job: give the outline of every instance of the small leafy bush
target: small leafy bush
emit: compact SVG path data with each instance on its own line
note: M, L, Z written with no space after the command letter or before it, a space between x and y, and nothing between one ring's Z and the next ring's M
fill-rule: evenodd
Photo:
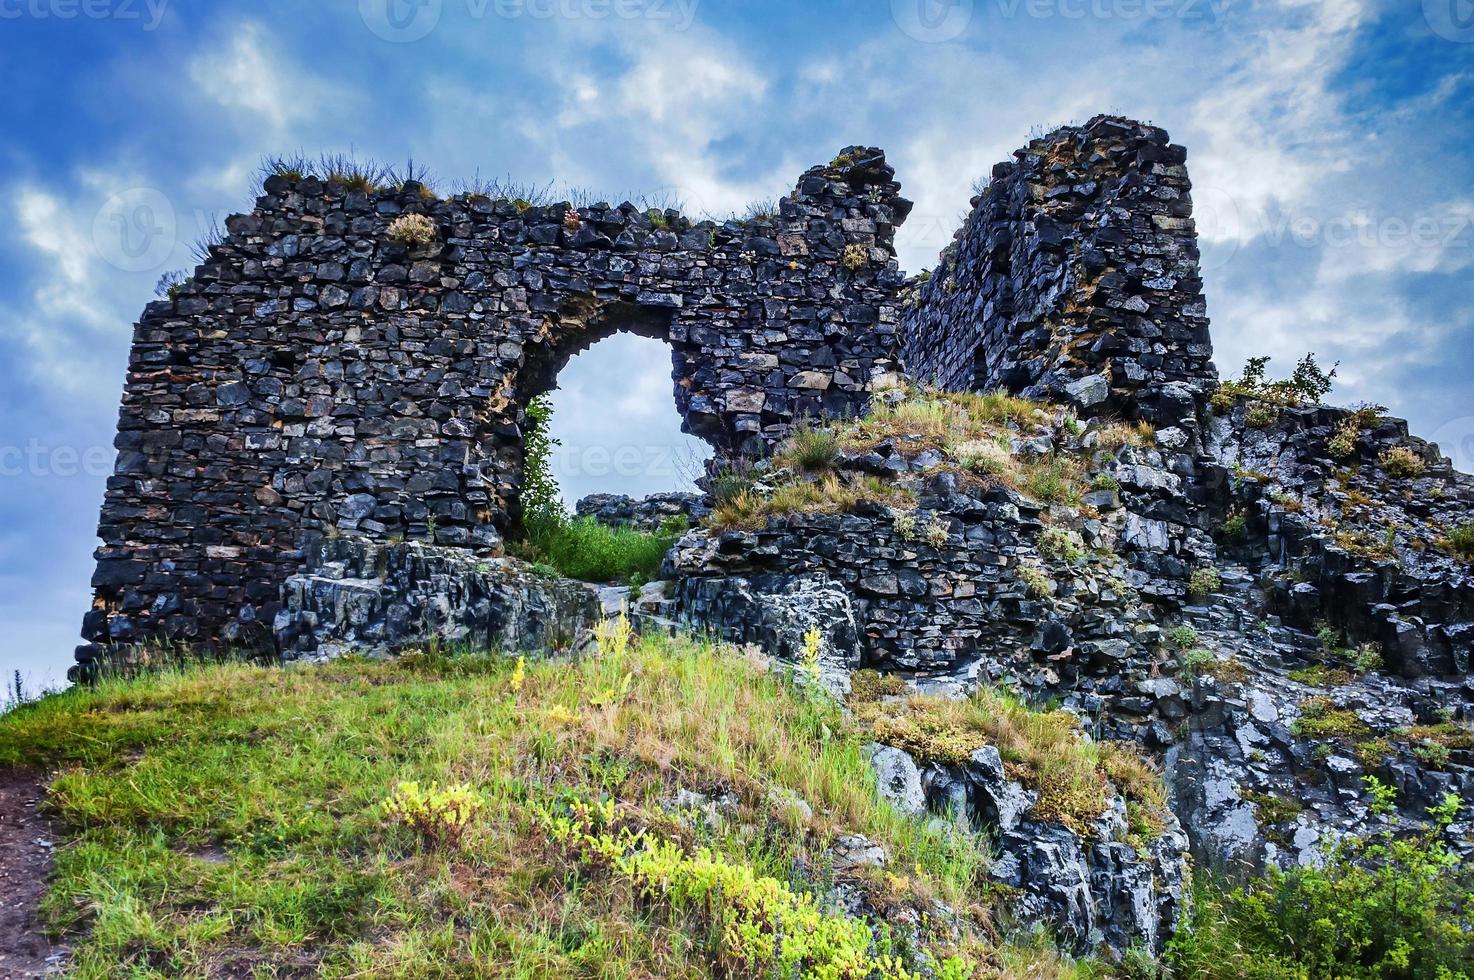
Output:
M941 548L947 544L950 534L950 524L946 519L933 512L919 529L918 534L924 542L934 548Z
M1206 597L1219 589L1222 584L1221 574L1216 568L1204 567L1195 570L1190 576L1188 590L1190 595L1196 597Z
M1264 356L1248 358L1241 378L1222 382L1212 401L1214 410L1220 414L1232 406L1234 398L1244 396L1272 404L1285 405L1317 404L1321 402L1334 386L1336 366L1326 371L1317 364L1314 353L1308 353L1298 362L1290 379L1269 382L1265 376L1270 357Z
M1384 451L1379 457L1379 462L1386 473L1395 478L1414 478L1422 474L1426 468L1426 461L1417 453L1408 446L1397 446Z
M1278 413L1273 406L1265 403L1256 403L1249 408L1245 415L1245 423L1249 428L1258 429L1266 429L1273 425L1278 419Z
M1241 541L1247 536L1247 516L1241 511L1235 510L1224 521L1221 529L1224 537L1231 541Z
M1086 559L1086 552L1084 546L1074 534L1060 528L1048 528L1040 535L1038 547L1040 552L1047 556L1059 558L1071 564L1078 564Z
M898 536L905 542L910 542L916 540L918 529L918 523L917 514L913 511L897 511L892 516L893 527Z
M997 476L1009 473L1016 464L1008 448L993 440L971 440L957 444L952 450L961 466L967 471L987 476Z
M1447 746L1433 740L1426 740L1413 747L1413 754L1425 765L1433 769L1442 770L1448 767L1451 755L1450 750Z
M1025 565L1019 567L1016 571L1017 578L1025 584L1028 594L1036 598L1046 598L1052 595L1054 590L1054 583L1045 572L1032 566Z
M1120 489L1120 484L1118 480L1110 474L1102 472L1096 475L1091 482L1091 489L1099 491L1118 492Z
M1192 626L1183 624L1173 628L1168 633L1168 640L1172 645L1180 650L1187 650L1195 646L1198 641L1198 632Z
M437 231L434 223L422 214L403 214L389 224L387 235L390 240L411 247L423 247L435 239Z
M458 848L466 831L485 806L485 798L465 783L451 785L442 789L436 782L424 787L413 781L400 783L381 806L385 815L391 822L411 828L423 845L453 849Z

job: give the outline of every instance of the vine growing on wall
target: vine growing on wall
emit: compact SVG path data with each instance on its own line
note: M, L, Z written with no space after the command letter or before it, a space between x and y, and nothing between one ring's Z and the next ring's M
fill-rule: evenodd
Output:
M526 409L523 438L525 451L521 500L523 508L523 524L528 527L558 522L566 517L561 499L560 489L552 471L552 455L561 442L550 434L550 426L553 410L550 394L544 393L533 398Z

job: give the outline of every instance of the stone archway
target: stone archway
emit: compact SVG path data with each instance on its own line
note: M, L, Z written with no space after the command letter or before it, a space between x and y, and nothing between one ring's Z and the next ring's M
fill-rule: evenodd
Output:
M641 211L633 205L535 206L468 195L438 200L414 183L372 193L315 178L268 177L254 211L227 219L227 236L172 298L150 305L136 328L119 427L117 473L109 482L100 525L95 604L84 623L84 663L107 646L165 635L182 642L239 642L260 633L278 609L281 584L301 566L303 554L334 534L378 542L432 537L438 545L495 554L514 507L522 460L520 421L525 402L576 350L623 328L658 335L676 350L676 401L690 431L726 453L762 454L803 414L863 412L874 384L897 373L899 346L894 230L910 210L880 150L851 147L802 175L775 215L749 221L694 221L674 211Z
M556 326L528 348L523 364L511 382L512 397L500 412L488 412L481 435L473 446L466 476L502 500L503 530L514 524L520 511L520 490L524 459L522 435L528 428L527 408L535 398L555 389L559 375L573 358L617 334L629 333L664 343L670 350L673 403L682 418L682 430L703 439L717 453L733 454L737 448L723 441L721 429L710 424L713 416L690 415L690 392L695 384L701 358L701 348L681 339L682 330L673 330L676 312L670 308L644 306L619 299L604 303L581 297L559 313Z

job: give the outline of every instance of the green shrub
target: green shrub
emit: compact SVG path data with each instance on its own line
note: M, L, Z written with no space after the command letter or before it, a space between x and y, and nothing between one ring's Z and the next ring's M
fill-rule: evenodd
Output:
M1223 523L1221 528L1223 536L1230 541L1241 541L1247 536L1247 517L1243 512L1234 510Z
M1290 379L1269 382L1265 378L1265 370L1271 358L1267 356L1253 357L1247 361L1241 378L1222 382L1213 400L1215 411L1221 412L1231 405L1234 397L1245 396L1275 404L1286 405L1315 404L1321 402L1333 387L1336 374L1336 366L1327 372L1317 364L1313 353L1307 353L1297 364Z
M1448 534L1444 542L1446 550L1463 557L1474 559L1474 521L1455 526Z
M1168 632L1168 639L1171 644L1180 650L1186 650L1196 646L1198 639L1198 632L1190 625L1179 625Z
M1190 575L1188 590L1190 595L1201 598L1211 594L1219 589L1222 583L1221 575L1216 568L1204 567L1196 570Z
M1050 597L1054 591L1054 583L1046 573L1039 569L1032 566L1022 565L1016 571L1016 577L1024 584L1029 595L1042 599Z
M944 547L948 542L951 530L950 521L938 514L934 513L921 525L917 533L924 542L934 548Z
M1166 958L1179 976L1207 980L1300 978L1469 980L1474 967L1474 867L1461 863L1444 842L1444 832L1458 811L1458 799L1449 794L1442 805L1432 808L1433 823L1427 830L1399 838L1392 829L1373 838L1353 839L1327 851L1324 867L1299 867L1287 872L1271 866L1266 875L1231 890L1202 878L1196 886L1191 921L1171 942Z
M1248 427L1256 429L1266 429L1273 425L1278 419L1278 412L1273 406L1265 403L1255 403L1250 407L1245 416L1245 423Z
M404 214L389 224L386 236L391 240L410 247L423 247L435 239L436 227L430 219L421 214Z
M1096 475L1092 480L1090 485L1093 490L1101 491L1118 492L1120 489L1120 484L1118 480L1110 474L1102 472Z
M544 522L562 517L564 513L559 487L552 473L552 454L561 442L550 435L550 425L553 412L550 393L544 393L531 399L524 413L523 432L524 461L520 500L525 521Z
M1048 528L1039 537L1038 548L1041 554L1062 559L1071 564L1078 564L1086 559L1086 551L1078 537L1072 533L1060 528Z
M1394 478L1413 478L1422 474L1426 468L1426 461L1409 446L1397 446L1384 451L1379 457L1379 461L1384 471Z
M1447 769L1452 754L1447 746L1432 740L1426 740L1413 747L1413 754L1425 765L1431 768L1439 770Z
M901 539L906 542L912 542L917 538L918 524L917 514L913 511L900 510L895 512L892 516L894 530Z

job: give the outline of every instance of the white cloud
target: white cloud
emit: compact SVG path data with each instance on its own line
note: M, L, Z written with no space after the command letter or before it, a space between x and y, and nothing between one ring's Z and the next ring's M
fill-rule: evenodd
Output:
M223 108L237 112L254 124L264 123L277 130L324 112L325 87L302 73L278 55L274 38L259 24L243 22L238 24L225 48L201 55L190 63L189 75L200 93Z
M1327 173L1348 171L1356 127L1347 119L1332 81L1349 56L1369 4L1360 0L1285 0L1266 10L1267 24L1238 45L1224 78L1211 80L1204 95L1191 103L1190 118L1195 137L1193 175L1196 186L1231 196L1241 221L1220 221L1204 231L1215 236L1248 241L1260 232L1259 216L1304 207L1322 185Z

